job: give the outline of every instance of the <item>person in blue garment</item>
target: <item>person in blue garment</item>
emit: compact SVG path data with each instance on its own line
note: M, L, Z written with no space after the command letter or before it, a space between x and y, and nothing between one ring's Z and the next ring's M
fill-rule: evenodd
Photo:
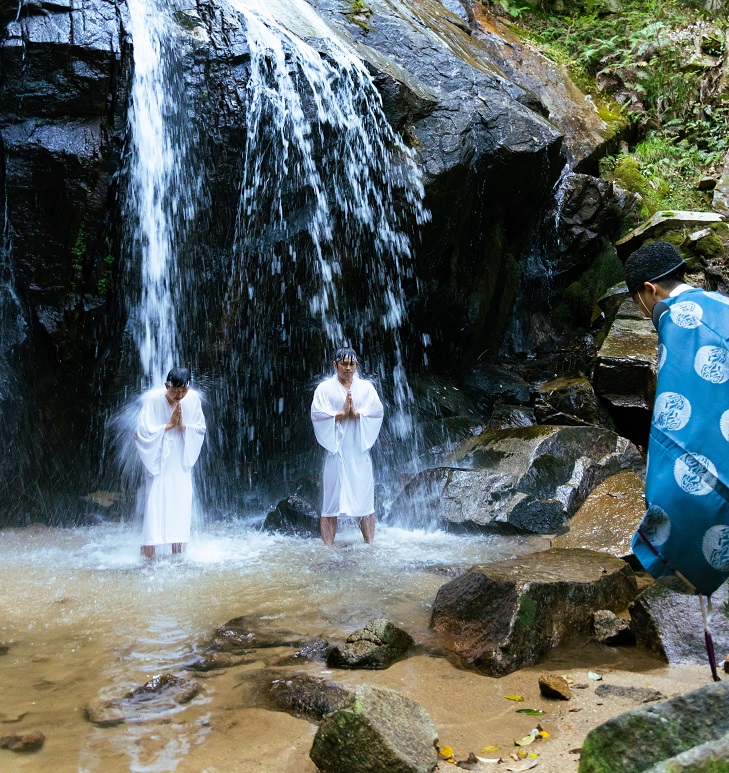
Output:
M686 265L679 251L668 242L655 242L643 246L629 256L625 264L626 281L630 295L652 321L658 333L657 385L649 439L645 494L647 510L633 540L633 552L650 575L676 589L700 595L712 672L717 680L703 596L709 597L729 576L729 297L695 288L683 282Z

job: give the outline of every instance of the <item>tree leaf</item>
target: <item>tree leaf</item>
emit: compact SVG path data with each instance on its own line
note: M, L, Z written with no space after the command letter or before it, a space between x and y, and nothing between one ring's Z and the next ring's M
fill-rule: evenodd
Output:
M594 681L600 681L602 680L602 676L592 671L588 671L588 678Z
M534 740L534 736L528 735L519 740L515 739L513 743L517 746L525 746L531 744Z
M503 697L505 698L505 699L514 701L523 702L524 698L520 695L507 695Z
M543 710L528 708L523 709L518 709L515 713L525 714L529 716L543 716L545 712Z

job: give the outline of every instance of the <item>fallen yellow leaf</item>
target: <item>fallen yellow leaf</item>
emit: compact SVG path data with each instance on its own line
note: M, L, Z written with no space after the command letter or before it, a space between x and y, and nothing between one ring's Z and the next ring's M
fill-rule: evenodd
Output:
M539 736L542 738L547 738L549 737L549 733L547 731L543 731L543 730L539 732Z
M525 746L531 744L534 740L534 736L528 735L518 740L514 739L514 744L517 746Z
M507 695L503 697L508 700L523 702L524 698L520 695Z
M452 747L448 746L442 746L444 747L440 747L439 752L441 756L448 758L448 757L452 757L454 753Z
M499 750L501 748L497 745L492 745L484 747L481 751L481 753L489 753L494 752Z

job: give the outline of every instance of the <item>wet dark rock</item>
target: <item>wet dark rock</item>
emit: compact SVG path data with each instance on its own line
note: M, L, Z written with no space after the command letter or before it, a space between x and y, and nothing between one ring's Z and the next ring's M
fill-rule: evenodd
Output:
M592 489L606 478L625 469L642 470L644 463L639 451L627 440L606 429L591 427L534 426L527 428L485 433L462 442L448 458L449 466L426 470L417 474L407 485L392 507L394 512L407 507L419 509L423 521L438 520L451 528L510 527L535 533L556 533L578 509Z
M556 270L566 272L584 265L587 259L603 251L605 234L616 234L623 221L635 211L639 201L637 196L619 188L611 182L583 174L567 174L562 179L557 197L557 211L558 255L553 263Z
M283 674L266 671L254 677L258 686L256 692L256 700L262 707L277 711L282 711L298 717L303 717L318 722L325 716L342 708L351 701L354 691L336 682L316 677L303 673L289 673Z
M185 667L189 670L204 672L225 669L238 665L246 661L229 653L217 651L211 651L209 652L204 652L199 655Z
M622 698L637 703L647 703L656 701L665 700L666 696L656 689L627 686L614 685L604 683L597 686L595 690L595 696L602 698Z
M290 631L278 630L271 626L270 621L266 621L254 615L245 615L230 620L218 628L210 645L211 650L239 654L260 648L267 648L284 646L297 647L302 645L303 637Z
M636 637L631 629L628 621L618 616L610 610L597 610L594 615L594 631L596 640L609 646L633 645L636 644Z
M5 643L0 643L0 656L7 655L9 651L10 647L10 645Z
M544 698L556 700L570 700L572 696L570 688L566 679L559 675L548 673L540 674L538 681L540 693Z
M23 753L34 752L39 750L43 747L45 740L45 735L40 731L27 731L15 734L0 737L0 749L5 749L16 752Z
M553 541L553 547L572 548L582 548L609 553L618 557L631 555L631 540L645 513L644 478L633 470L626 470L609 477L592 490L568 524L565 531L560 533Z
M591 383L585 378L558 378L542 384L538 386L534 410L537 420L541 424L577 426L587 426L591 425L610 426L611 422L606 410L600 405Z
M329 641L322 639L316 639L305 643L292 657L315 662L319 661L324 662L329 648Z
M592 634L594 612L599 609L624 610L637 593L637 584L632 571L626 563L608 555L577 549L553 549L521 558L473 567L465 574L442 586L436 597L431 618L431 627L441 635L442 646L447 657L458 666L493 676L501 676L535 663L552 648L575 636Z
M343 645L334 646L327 655L327 665L331 667L357 669L385 669L404 656L414 642L411 636L385 619L376 619L368 624L362 629L351 634Z
M473 417L476 413L474 403L456 381L447 377L431 373L426 373L414 376L411 384L414 394L418 411L421 416L442 419L458 417Z
M485 408L490 408L498 401L521 404L528 404L530 400L529 384L517 374L494 365L483 363L476 363L470 367L464 378L464 388L472 394L479 405Z
M620 771L624 773L641 773L648 770L654 771L659 764L702 744L716 742L729 732L729 682L713 683L665 702L632 710L612 719L589 732L582 746L579 773L603 773L607 771ZM657 770L683 770L668 765Z
M267 514L264 523L264 530L299 536L319 536L320 532L319 511L309 500L298 494L293 494L280 501L276 507Z
M631 626L639 644L670 664L704 664L708 662L704 639L704 627L698 597L675 592L657 583L646 588L630 606ZM729 599L729 591L725 583L712 595L713 611L711 627L716 652L729 651L729 619L727 615L727 603Z
M609 323L611 323L623 302L630 299L626 283L620 282L607 290L597 301L597 305L601 309Z
M642 445L646 445L656 383L657 361L657 335L651 321L644 317L639 307L631 300L625 300L621 306L597 355L593 381L596 394L607 404L619 431Z
M438 737L434 724L425 711L417 704L394 691L367 687L358 687L348 705L322 719L309 755L321 773L392 773L432 773L437 764L437 753L434 745Z
M527 407L510 405L502 403L497 403L494 408L484 430L487 432L499 431L498 430L533 426L537 421L535 413L532 409Z
M175 707L190 702L200 691L200 686L194 681L185 679L169 674L164 674L155 677L148 682L131 690L121 698L108 700L99 699L89 702L86 707L86 717L97 726L107 727L129 722L137 722L153 719L174 709Z

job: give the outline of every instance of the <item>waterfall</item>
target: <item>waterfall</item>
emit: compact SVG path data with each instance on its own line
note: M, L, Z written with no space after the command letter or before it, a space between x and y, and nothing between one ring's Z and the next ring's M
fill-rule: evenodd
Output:
M195 80L190 38L169 0L128 0L134 55L124 214L131 271L128 327L138 351L142 372L148 383L159 383L172 364L193 365L210 401L211 430L200 480L207 502L220 501L272 478L287 479L298 464L309 471L314 446L307 411L316 381L330 371L334 349L352 344L362 354L365 376L375 380L389 408L380 448L393 470L415 465L417 433L412 413L412 394L405 371L406 281L414 284L411 240L429 216L423 206L423 187L413 155L387 121L378 91L364 65L302 0L287 2L289 29L270 16L273 5L255 0L233 0L224 11L245 29L245 76L231 100L241 108L224 119L231 134L219 135L219 118L206 107L227 102L228 95L208 96L221 86L205 84L205 97L190 96ZM238 191L215 189L216 202L234 196L233 222L205 221L209 207L201 207L208 179L219 184L218 163L230 164L238 167ZM208 150L204 167L198 159L203 144Z
M416 451L402 440L413 441L412 394L405 372L401 330L406 317L404 282L413 281L411 236L428 217L423 205L423 186L413 157L386 119L379 94L364 66L303 1L289 3L297 31L308 32L308 43L277 22L256 0L231 0L246 22L251 72L246 95L246 134L225 335L235 381L233 391L246 391L245 405L235 420L242 430L234 453L246 460L270 446L272 432L284 443L299 431L293 424L307 414L300 404L311 399L311 375L329 373L334 349L351 344L364 358L366 375L373 378L388 400L387 444L401 467ZM302 370L308 379L296 392L288 382L301 378Z
M134 62L131 102L128 114L129 146L127 157L127 199L124 207L128 246L136 259L130 263L141 267L140 291L131 295L131 324L144 375L151 384L159 384L172 366L180 363L182 353L176 312L183 289L176 256L185 236L187 226L194 217L200 182L191 157L192 133L185 107L184 88L176 30L172 22L170 9L151 0L127 0L133 42Z

